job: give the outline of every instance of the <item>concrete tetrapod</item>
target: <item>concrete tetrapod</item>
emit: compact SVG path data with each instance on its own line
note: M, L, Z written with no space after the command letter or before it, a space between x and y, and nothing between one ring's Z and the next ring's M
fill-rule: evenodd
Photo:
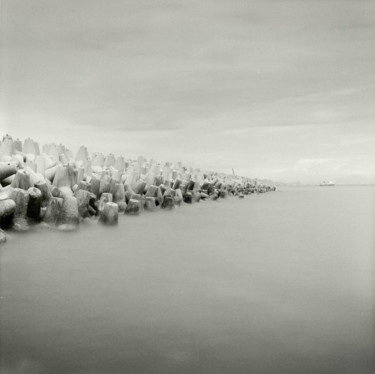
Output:
M140 194L140 195L144 194L146 186L146 182L142 181L144 180L139 180L134 188L134 189L135 194Z
M106 225L117 225L118 223L118 206L116 203L110 202L106 202L103 207L99 214L99 222Z
M179 185L179 189L180 189L183 196L186 196L184 195L188 192L187 188L187 184L186 183L182 183Z
M99 213L104 209L104 205L108 202L112 202L113 201L113 197L111 193L103 193L100 198L100 199L98 203L98 209Z
M13 162L0 162L0 183L5 179L11 176L12 175L16 174L17 170L17 163Z
M7 239L6 240L6 235L4 231L1 229L0 230L0 244L3 243L5 243Z
M204 192L200 192L200 197L202 200L206 200L208 198L208 194L207 194Z
M144 208L146 197L143 195L137 194L133 194L131 197L131 199L136 200L138 200L140 204L140 209L141 211L145 209Z
M51 186L51 195L54 197L61 197L61 198L63 197L62 193L59 188L55 187L56 186Z
M100 195L99 190L100 192L100 179L97 179L96 177L92 177L90 181L90 192L92 192L96 197L96 199L98 199Z
M157 198L158 191L158 187L154 185L150 185L147 190L145 196L148 197L152 197Z
M49 201L52 197L51 191L50 190L46 182L40 182L42 183L35 184L35 187L39 189L41 191L42 199L42 207L46 207L47 206Z
M127 204L131 198L131 196L135 194L135 193L131 187L130 185L126 184L124 184L125 196L125 200Z
M15 201L7 197L1 198L0 196L0 227L6 228L11 226L12 225L13 215L16 209L16 205Z
M63 200L57 224L59 229L64 230L71 231L77 229L79 224L79 217L77 199L73 195L73 193L69 187L61 187L60 190L63 196Z
M59 188L63 187L67 187L72 188L72 187L75 183L76 176L73 168L70 164L65 166L59 165L56 171L56 173L53 180L53 186L55 186Z
M179 188L175 190L175 194L174 199L175 205L180 206L183 200L183 196L181 191Z
M36 221L40 221L41 216L42 194L40 190L38 188L34 187L30 187L28 190L29 196L29 201L27 211L27 216L32 219Z
M99 196L100 196L104 193L109 193L110 191L111 183L111 179L109 175L103 175L100 180L99 189Z
M51 182L53 181L57 172L59 165L54 164L56 165L50 167L50 168L45 169L45 170L44 174L47 179Z
M115 202L118 206L119 212L123 212L125 209L126 208L125 193L124 185L121 183L116 183L114 188L113 197L113 202Z
M91 192L91 184L89 182L85 181L80 181L78 184L78 190L83 190Z
M92 207L90 204L90 201L93 200L95 201L95 195L91 193L88 191L79 189L74 194L77 200L79 216L83 218L89 217L96 214L96 212Z
M174 202L175 202L174 198L175 194L175 190L169 187L166 187L163 194L163 201L161 205L161 208L166 209L172 209L174 206Z
M146 197L145 200L145 210L154 211L156 207L155 202L155 198L153 197Z
M43 222L44 222L50 225L55 226L57 223L59 218L62 205L63 202L63 198L56 197L52 197L48 202L43 218Z
M186 192L184 196L183 194L183 200L186 204L187 203L191 204L193 201L193 196L191 192L187 192L187 194Z
M173 197L169 195L170 196L164 196L163 203L162 201L161 208L165 209L169 209L169 210L173 208L174 206L174 199Z
M29 173L31 186L35 186L34 185L39 183L44 182L44 176L35 172L30 166L25 166L23 170L27 173Z
M193 191L192 190L193 200L193 201L198 202L199 202L201 198L201 194L199 192Z
M13 215L13 228L17 231L27 231L29 228L26 217L27 217L27 213L28 205L30 197L28 192L26 190L19 188L14 188L11 193L11 199L15 202L16 206L15 211Z
M24 190L28 190L31 186L32 187L30 179L30 175L24 170L18 170L16 173L11 185L14 188L19 188Z
M179 188L181 184L181 180L180 179L177 179L174 181L173 188L175 190Z
M227 196L227 192L226 190L222 188L223 189L220 189L219 193L219 197L222 198L226 198Z
M140 211L140 203L138 200L134 199L130 199L125 209L124 214L131 215L138 215Z

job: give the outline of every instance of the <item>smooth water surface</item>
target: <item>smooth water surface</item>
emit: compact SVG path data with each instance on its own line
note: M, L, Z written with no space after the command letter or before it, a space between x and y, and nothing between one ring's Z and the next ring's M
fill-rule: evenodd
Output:
M375 373L374 312L375 187L316 187L312 188L291 188L265 194L185 205L170 212L143 213L138 217L121 216L118 228L112 228L86 223L75 234L38 229L26 235L14 234L0 250L1 288L1 373L69 374L130 373L285 373L350 374Z

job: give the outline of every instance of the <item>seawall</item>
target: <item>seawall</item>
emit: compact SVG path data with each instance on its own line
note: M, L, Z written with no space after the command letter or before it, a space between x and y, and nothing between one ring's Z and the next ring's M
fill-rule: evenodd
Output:
M103 225L117 225L119 214L136 216L146 211L155 211L159 209L170 210L183 205L204 201L213 201L231 196L242 198L253 193L261 193L276 190L271 186L258 184L255 180L245 177L213 172L185 166L180 163L161 163L141 157L133 160L111 154L105 155L97 152L90 155L86 147L82 145L75 156L69 149L62 145L48 144L40 148L38 143L29 138L21 142L5 134L0 145L0 242L6 242L8 230L27 232L32 225L38 224L48 228L55 228L61 230L76 230L84 219L94 220Z

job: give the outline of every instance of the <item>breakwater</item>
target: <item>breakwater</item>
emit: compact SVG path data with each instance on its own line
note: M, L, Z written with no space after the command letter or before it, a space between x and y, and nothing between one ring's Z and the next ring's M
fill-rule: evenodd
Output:
M177 206L207 200L215 200L232 196L240 198L253 193L261 193L275 190L275 187L260 184L250 178L214 172L206 172L199 169L185 166L180 163L175 164L169 163L162 164L152 159L148 160L140 156L135 160L128 160L123 157L110 154L94 153L90 156L86 147L81 146L75 156L69 149L62 145L48 144L40 148L38 143L29 138L24 141L14 140L8 135L4 135L0 147L0 242L6 242L6 230L28 231L31 225L40 224L46 227L64 230L76 230L82 220L88 219L95 220L104 225L117 225L119 214L138 215L145 211L154 211L158 209L170 210Z

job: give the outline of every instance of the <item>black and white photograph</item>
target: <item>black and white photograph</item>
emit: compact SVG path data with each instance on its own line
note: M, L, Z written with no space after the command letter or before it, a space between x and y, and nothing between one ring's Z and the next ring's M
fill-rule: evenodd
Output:
M0 0L0 374L375 374L375 0Z

